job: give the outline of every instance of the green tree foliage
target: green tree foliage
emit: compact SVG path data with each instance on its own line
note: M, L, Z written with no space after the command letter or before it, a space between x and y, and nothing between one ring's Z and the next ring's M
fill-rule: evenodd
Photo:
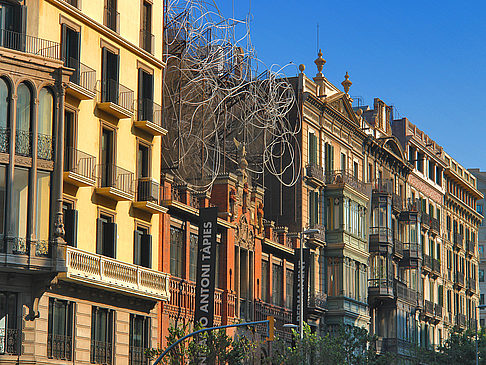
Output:
M294 345L290 345L283 340L277 339L273 345L273 353L270 359L266 359L268 364L289 365L313 364L318 365L333 365L337 364L350 365L384 365L392 363L393 359L393 355L389 354L378 355L375 348L375 339L369 335L366 329L351 326L345 327L343 326L336 329L331 333L321 336L311 332L310 328L307 324L304 329L304 339L300 340L298 333L293 331Z
M160 363L166 365L195 365L200 363L203 357L206 363L216 365L237 364L248 359L254 352L255 345L245 337L239 337L233 338L228 335L224 329L208 332L204 332L194 337L191 337L174 347L164 358ZM169 334L166 338L167 342L167 346L169 346L190 332L189 327L186 325L181 327L169 327ZM147 356L154 360L164 351L160 349L152 349L147 352ZM200 327L196 327L194 331L200 329Z
M449 338L440 346L436 350L432 349L419 349L416 364L433 365L449 364L474 365L476 360L476 335L475 331L471 329L459 331L456 327L450 334ZM486 332L482 329L478 334L479 364L486 365Z

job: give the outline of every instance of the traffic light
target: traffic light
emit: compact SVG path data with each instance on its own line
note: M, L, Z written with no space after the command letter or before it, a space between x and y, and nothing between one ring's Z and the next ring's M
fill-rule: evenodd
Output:
M266 340L268 341L272 341L274 340L275 326L275 320L273 316L267 316L267 320L269 321L268 326L268 335Z

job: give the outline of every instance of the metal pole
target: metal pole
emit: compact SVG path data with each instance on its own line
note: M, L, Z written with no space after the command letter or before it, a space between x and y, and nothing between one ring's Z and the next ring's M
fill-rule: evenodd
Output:
M475 333L476 341L475 339L476 351L476 365L479 365L479 357L478 340L478 321L477 317L478 307L476 307L475 310L475 315L476 319L475 324Z
M303 316L304 310L303 306L304 302L304 284L303 271L304 273L303 266L303 238L304 236L302 230L300 233L300 269L299 267L300 273L300 296L299 317L299 331L300 339L303 340Z

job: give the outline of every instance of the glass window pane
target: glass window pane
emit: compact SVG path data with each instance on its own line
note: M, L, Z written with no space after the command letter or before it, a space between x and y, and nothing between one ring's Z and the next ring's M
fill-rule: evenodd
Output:
M2 79L0 79L0 129L4 129L8 128L9 123L8 122L9 106L10 102L9 93L9 89L7 83Z
M40 92L39 96L38 117L38 133L45 135L52 136L52 132L53 126L52 128L53 118L53 103L54 105L53 97L50 91L44 88Z
M22 238L26 238L27 230L27 219L28 197L28 170L19 168L15 168L14 174L13 189L13 211L15 215L11 221L12 226L12 230L15 236Z
M49 224L50 190L50 173L42 171L37 171L37 186L36 209L36 235L37 239L42 240L48 240L49 236Z
M6 188L6 166L2 165L0 165L0 239L3 239L4 235L5 214Z
M16 126L17 131L30 132L30 128L31 110L31 94L30 90L26 84L20 84L17 91Z

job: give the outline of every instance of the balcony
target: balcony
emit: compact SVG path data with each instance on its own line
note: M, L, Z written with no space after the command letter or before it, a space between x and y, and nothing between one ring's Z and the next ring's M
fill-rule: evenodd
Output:
M393 253L397 258L403 258L403 244L398 238L394 238Z
M453 235L453 239L454 247L460 250L461 248L462 250L464 243L463 245L464 240L463 235L457 232L454 232Z
M101 101L97 103L97 108L119 119L130 118L133 116L133 112L134 92L130 89L120 84L115 80L110 79L101 81Z
M137 181L137 189L136 200L132 203L134 208L140 209L152 214L158 214L167 212L167 208L162 207L160 204L160 185L155 181L150 178L142 178Z
M420 255L419 257L420 252L419 247L417 243L403 243L403 258L400 262L400 265L414 268L418 267L418 262L420 259Z
M308 163L306 166L306 180L308 184L313 186L315 187L319 187L324 185L324 177L323 168L320 166L314 163Z
M459 288L464 288L464 282L465 284L464 277L464 273L458 272L456 272L455 275L454 281L456 286L461 287Z
M320 231L317 233L313 233L306 235L307 241L307 242L312 244L313 243L317 245L317 246L321 246L325 245L326 241L325 236L326 229L325 231L325 226L322 225L317 223L311 223L308 228L311 229L316 229Z
M80 100L85 100L94 99L95 95L96 77L96 71L93 69L82 63L76 59L70 58L66 63L67 67L74 69L74 73L70 76L70 82L66 91L67 93Z
M374 301L393 300L395 297L394 286L393 281L385 278L377 278L373 279L368 279L368 298L371 305Z
M438 304L434 304L434 313L436 318L440 320L442 319L443 312L443 308L442 306Z
M143 130L148 133L155 136L161 135L165 135L167 131L162 124L163 119L162 116L162 110L160 106L149 99L139 99L137 103L138 107L137 112L137 121L134 122L134 126L138 128Z
M475 242L468 240L466 241L467 253L470 256L475 256L476 254L476 246Z
M64 181L76 186L80 187L95 186L95 170L96 158L93 156L71 147L66 149L65 153L64 168Z
M9 153L10 143L10 130L7 128L0 128L0 153Z
M388 252L393 244L393 233L390 228L378 227L370 227L369 236L369 248L370 252Z
M334 185L340 188L346 186L350 187L356 191L362 194L367 195L367 191L366 187L367 185L358 179L353 175L345 171L339 170L330 171L326 172L325 177L325 183L328 185ZM327 188L332 188L331 186Z
M381 346L382 352L388 352L397 354L403 356L408 357L412 356L415 352L415 347L416 345L406 340L401 339L397 338L383 338L381 341Z
M110 29L118 33L120 28L120 21L119 12L114 8L109 7L105 7L104 10L104 25Z
M435 218L431 218L430 223L430 228L431 232L436 234L440 234L440 222Z
M48 358L68 361L72 360L73 341L71 336L60 335L54 334L49 334L47 340L47 354Z
M292 336L290 330L283 327L284 324L292 323L292 311L286 308L277 306L267 303L257 300L259 301L255 301L255 306L254 308L255 314L254 318L256 321L261 320L266 320L268 316L273 316L275 319L275 332L279 337L287 340L291 340ZM267 330L267 326L257 326L257 331L262 334L266 334Z
M307 309L307 313L309 317L315 317L316 319L321 317L321 315L327 311L327 294L323 292L319 291L314 291L310 290L308 297Z
M97 194L103 195L117 201L130 201L134 199L133 188L133 173L118 166L109 164L111 165L97 165L96 171L97 171L98 186L95 190Z
M3 350L0 354L15 355L17 356L22 355L22 333L20 329L13 329L4 327L1 329L5 331L2 337L0 337L0 350ZM5 360L6 363L10 362L10 360Z
M1 36L0 39L0 47L8 48L9 49L39 56L55 60L61 60L60 45L59 43L43 39L12 31L4 29L0 29Z
M194 191L190 190L187 186L183 186L171 185L171 201L182 203L195 209L200 209L200 203L199 199Z
M441 272L441 264L440 260L433 258L432 261L432 275L436 277L440 276Z
M424 300L423 312L425 316L433 317L435 316L434 305L434 303L428 300Z
M21 156L27 157L31 157L32 140L32 136L30 132L28 131L20 130L16 130L15 135L15 154Z
M413 305L417 305L418 303L419 295L417 291L413 289L407 287L407 284L397 280L394 281L395 290L395 294L397 298L409 303Z
M53 160L54 152L53 137L50 135L46 135L38 133L37 144L37 157L40 159L46 160L50 161Z
M430 227L431 225L430 220L431 222L430 216L428 213L422 212L421 215L421 227L425 229L431 228Z
M155 47L154 46L154 36L150 31L145 29L141 29L140 32L140 47L146 51L152 54L154 54Z
M159 301L167 301L170 299L169 286L169 275L164 273L124 262L101 255L88 252L66 245L65 252L66 272L59 274L63 280L75 282L82 284L125 293L129 295L146 298Z
M432 260L433 260L431 256L424 254L423 256L423 260L422 271L430 273L432 270L432 265L433 267Z
M395 211L399 213L402 212L403 208L403 201L402 197L396 194L392 194L392 206Z
M471 278L470 277L467 281L467 288L468 292L472 294L476 293L477 289L477 283L475 279Z
M466 316L463 314L456 314L456 321L455 321L457 326L464 328L466 327Z

